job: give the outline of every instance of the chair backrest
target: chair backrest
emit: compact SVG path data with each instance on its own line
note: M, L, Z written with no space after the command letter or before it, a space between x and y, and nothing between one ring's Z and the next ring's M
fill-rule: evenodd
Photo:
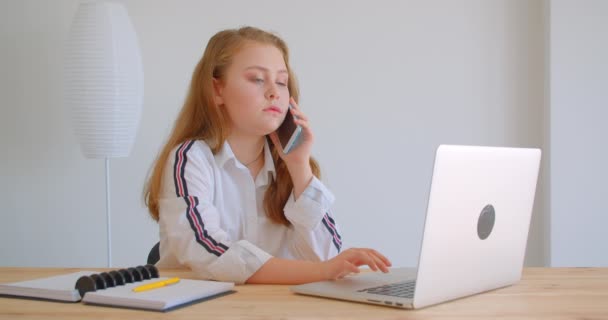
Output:
M147 263L150 264L155 264L159 261L160 257L159 247L160 243L161 242L157 242L151 249L147 258Z

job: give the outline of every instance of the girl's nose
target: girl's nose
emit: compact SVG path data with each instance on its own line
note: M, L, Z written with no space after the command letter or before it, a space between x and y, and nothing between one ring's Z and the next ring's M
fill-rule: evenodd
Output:
M266 92L266 98L269 100L277 100L279 97L279 92L276 84L270 84L270 85Z

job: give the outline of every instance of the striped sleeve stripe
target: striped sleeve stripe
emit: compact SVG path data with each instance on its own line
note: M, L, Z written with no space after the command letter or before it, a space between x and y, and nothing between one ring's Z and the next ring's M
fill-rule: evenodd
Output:
M335 227L335 222L333 218L327 213L326 216L330 223L330 224L336 232L337 237L341 240L341 236L338 233L336 228Z
M185 167L187 160L186 154L194 143L194 140L184 142L177 150L175 158L174 169L174 180L177 197L184 197L188 195L188 193L184 173L185 175Z
M187 217L191 227L195 232L195 236L198 243L202 245L207 251L219 257L229 248L222 244L217 242L211 237L210 237L205 229L204 224L201 218L200 214L197 209L198 202L198 198L191 196L186 196L185 199L188 206L188 212Z
M332 223L330 219L328 214L325 214L322 220L323 223L333 237L333 242L339 252L341 249L342 243L340 235L338 233L334 223Z
M185 175L185 168L187 161L187 154L194 142L194 140L183 143L177 150L175 158L174 171L174 182L177 196L184 198L187 205L186 211L188 220L191 227L195 234L196 241L200 244L209 252L219 257L229 248L225 245L217 242L210 236L205 228L203 221L197 207L199 203L197 197L188 195L188 190Z

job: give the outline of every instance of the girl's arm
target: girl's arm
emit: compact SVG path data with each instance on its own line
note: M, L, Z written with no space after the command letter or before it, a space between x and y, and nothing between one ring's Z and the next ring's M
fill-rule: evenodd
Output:
M386 273L391 265L390 261L380 253L372 249L360 248L350 248L332 259L322 262L315 262L299 260L291 260L276 258L271 258L246 281L246 283L253 284L299 284L318 281L339 279L351 273L360 273L358 266L367 265L374 271L380 270Z
M335 256L340 252L342 245L342 239L336 222L329 212L335 196L313 175L310 163L310 155L314 138L307 117L299 108L298 104L291 97L290 102L292 107L288 111L294 115L294 122L302 127L301 142L289 154L285 154L275 132L270 135L272 141L286 165L293 182L293 192L284 207L285 216L291 222L294 227L288 246L292 256L298 259L313 261L326 260Z
M300 164L296 164L288 165L288 170L292 179L293 185L293 191L295 199L298 199L313 179L313 175L312 170L310 166L309 159L307 162Z
M300 144L288 154L284 153L276 132L274 132L269 135L275 147L279 152L279 154L287 166L293 183L293 189L296 200L309 184L313 177L313 174L310 165L310 158L312 146L314 139L313 133L309 126L308 118L305 114L301 112L298 105L293 98L290 98L290 103L292 107L286 112L291 112L294 117L294 122L302 128Z

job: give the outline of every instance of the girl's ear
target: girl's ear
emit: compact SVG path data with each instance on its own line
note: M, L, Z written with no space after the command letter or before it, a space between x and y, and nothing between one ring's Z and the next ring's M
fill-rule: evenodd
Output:
M216 106L220 106L224 104L223 97L222 98L223 89L223 85L220 79L214 77L213 80L213 89L214 101Z

